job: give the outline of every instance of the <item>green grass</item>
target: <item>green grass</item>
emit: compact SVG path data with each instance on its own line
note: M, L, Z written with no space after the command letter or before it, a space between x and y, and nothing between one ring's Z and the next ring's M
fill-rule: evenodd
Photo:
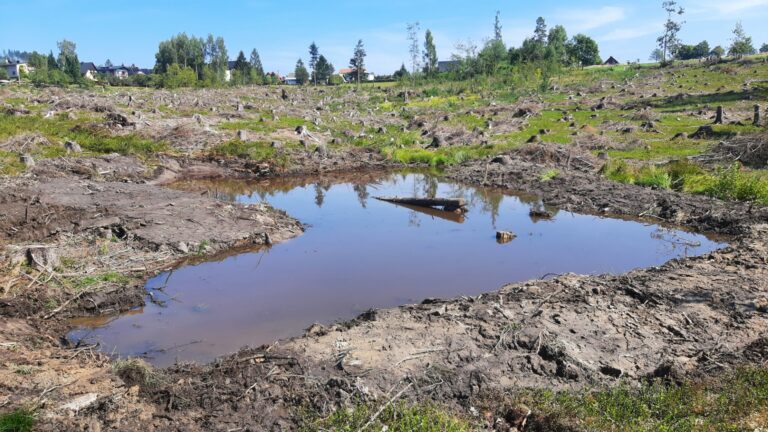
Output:
M387 432L468 432L474 430L469 422L451 415L432 405L414 405L410 406L404 403L398 403L387 406L379 416L364 430L371 431L382 431L386 427ZM328 418L307 420L300 430L305 432L323 430L339 432L356 432L366 425L379 408L371 405L360 405L351 410L342 409L337 411Z
M30 153L35 160L65 156L64 141L71 140L77 142L84 150L82 156L89 156L114 153L144 157L154 157L157 153L167 149L167 144L147 139L135 134L113 135L108 130L88 126L88 123L96 123L104 121L101 117L83 117L76 119L68 119L64 114L45 119L40 115L14 116L0 113L0 141L6 140L14 136L26 133L37 133L42 135L52 144L39 146ZM0 174L16 174L24 171L24 166L18 160L20 155L16 152L10 151L0 151Z
M32 431L36 421L34 412L24 409L19 409L6 413L0 415L0 432L28 432Z
M544 416L554 426L549 430L561 430L564 425L576 426L576 430L601 431L753 431L757 428L768 426L768 368L749 367L730 372L721 377L702 383L688 383L681 385L666 385L658 382L645 384L639 387L623 384L608 390L571 393L567 392L533 391L518 395L518 400ZM557 429L554 425L562 426Z
M561 173L558 169L550 169L546 171L540 176L540 181L545 182L550 181L555 178Z
M284 117L278 116L278 121L272 120L272 114L262 113L260 119L254 120L243 120L230 122L221 124L219 128L226 130L241 130L239 129L265 133L270 133L282 129L294 129L299 126L304 125L309 127L310 123L304 119L290 116Z
M601 172L606 178L619 182L668 189L673 189L683 192L706 195L723 200L755 202L762 205L768 205L768 172L761 170L749 170L742 168L740 164L736 163L727 168L721 168L713 172L709 172L691 162L679 161L661 166L645 165L639 167L633 166L622 160L611 160L603 167Z

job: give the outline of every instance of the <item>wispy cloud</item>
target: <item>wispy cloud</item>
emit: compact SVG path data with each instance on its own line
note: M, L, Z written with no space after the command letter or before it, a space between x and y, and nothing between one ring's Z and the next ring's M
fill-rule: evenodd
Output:
M649 23L639 26L617 28L597 38L600 40L608 42L630 40L639 38L659 32L662 24L656 23Z
M732 0L728 1L712 0L698 1L689 7L689 12L696 14L713 14L722 18L723 15L728 16L732 16L743 13L749 10L762 7L768 7L768 0Z
M555 15L556 18L563 21L568 24L566 28L578 31L585 31L600 28L610 24L624 20L627 15L626 9L616 6L607 6L597 9L566 9L558 11Z

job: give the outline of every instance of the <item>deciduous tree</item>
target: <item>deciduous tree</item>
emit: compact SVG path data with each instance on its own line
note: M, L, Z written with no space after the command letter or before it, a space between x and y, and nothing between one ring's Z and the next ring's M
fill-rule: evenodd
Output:
M424 51L424 61L425 65L424 69L427 75L432 76L437 72L438 62L438 58L433 36L431 31L428 29L425 34Z
M667 19L664 25L664 33L656 39L662 55L661 61L665 62L668 58L673 57L680 43L677 35L681 31L684 21L675 21L674 17L683 15L685 11L682 7L678 7L677 2L673 0L667 0L662 3L662 7L667 13Z
M734 56L754 55L758 51L754 48L751 36L747 36L741 23L738 21L733 31L732 45L729 49L729 55Z
M309 73L302 60L300 59L296 62L295 72L294 70L296 80L299 85L305 85L309 80Z

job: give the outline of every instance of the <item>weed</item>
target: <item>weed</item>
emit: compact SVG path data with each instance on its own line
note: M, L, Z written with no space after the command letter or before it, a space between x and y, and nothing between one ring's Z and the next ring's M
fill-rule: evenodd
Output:
M6 413L0 415L0 432L28 432L32 431L36 421L34 412L26 409L19 409Z
M132 358L118 361L114 363L113 368L114 373L118 376L129 386L137 385L141 387L154 387L160 383L160 377L143 360Z
M540 176L540 181L542 182L546 182L551 180L557 177L560 173L561 172L557 169L550 169L546 171Z

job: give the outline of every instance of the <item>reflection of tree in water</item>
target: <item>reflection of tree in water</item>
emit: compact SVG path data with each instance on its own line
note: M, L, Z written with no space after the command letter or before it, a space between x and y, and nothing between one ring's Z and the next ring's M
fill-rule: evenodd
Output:
M315 204L319 207L317 208L322 208L325 198L326 192L330 190L333 185L329 182L319 182L314 185L315 193Z
M367 202L369 195L366 184L353 184L353 188L358 198L360 204L363 209L367 208Z
M683 249L682 256L687 257L691 251L703 246L701 242L696 240L691 240L684 238L684 234L682 232L659 226L650 235L650 237L667 245L669 254L674 254L679 249Z
M320 184L316 184L314 185L315 193L315 204L316 204L318 208L322 208L322 206L324 202L325 196L325 192Z

